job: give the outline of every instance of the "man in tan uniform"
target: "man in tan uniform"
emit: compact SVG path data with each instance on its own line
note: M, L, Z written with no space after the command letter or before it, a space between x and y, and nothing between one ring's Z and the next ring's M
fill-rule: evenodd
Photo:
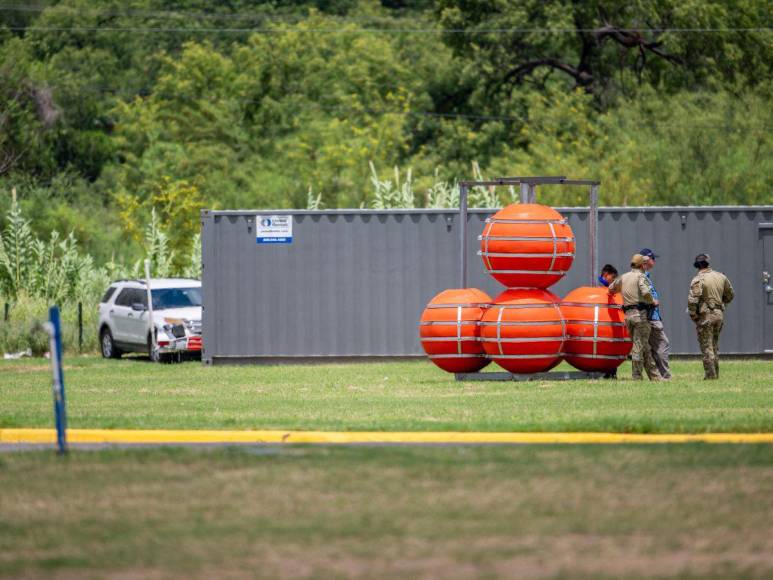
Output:
M696 329L703 360L705 380L718 379L719 375L719 337L723 326L725 305L730 303L734 297L734 290L729 280L724 274L714 271L710 268L710 258L708 254L700 254L695 258L694 265L700 271L692 280L688 297L688 313L690 317L696 324Z
M651 286L645 275L643 268L645 257L640 254L634 254L631 260L631 271L627 272L610 284L609 290L610 294L622 293L626 326L633 343L632 356L632 376L634 380L642 380L642 370L645 370L650 380L662 380L654 360L649 342L649 338L651 329L647 315L649 307L657 304L652 295Z

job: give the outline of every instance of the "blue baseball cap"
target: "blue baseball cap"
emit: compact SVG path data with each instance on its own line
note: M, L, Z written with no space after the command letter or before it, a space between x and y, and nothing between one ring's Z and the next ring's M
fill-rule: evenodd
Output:
M644 248L638 253L649 258L654 259L658 258L661 256L655 254L651 249L648 248Z

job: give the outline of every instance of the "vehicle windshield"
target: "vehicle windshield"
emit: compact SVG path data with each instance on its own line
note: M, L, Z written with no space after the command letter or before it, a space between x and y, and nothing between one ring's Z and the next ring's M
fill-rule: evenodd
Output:
M159 310L192 307L198 307L202 305L202 295L200 286L190 288L175 288L155 289L151 290L154 310Z

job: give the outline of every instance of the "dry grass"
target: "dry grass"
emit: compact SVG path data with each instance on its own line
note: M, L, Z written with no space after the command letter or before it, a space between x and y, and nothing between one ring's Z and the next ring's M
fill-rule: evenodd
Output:
M48 453L21 453L0 455L0 575L11 577L255 577L574 577L731 576L768 577L773 573L773 448L769 446L680 446L616 447L268 448L199 451L161 450L80 452L62 461Z

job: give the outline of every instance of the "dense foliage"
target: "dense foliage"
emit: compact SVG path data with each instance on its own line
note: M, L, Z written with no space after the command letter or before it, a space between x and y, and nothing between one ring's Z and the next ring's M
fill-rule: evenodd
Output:
M603 204L659 204L770 203L773 181L772 147L773 35L767 3L750 0L587 1L494 0L398 2L391 0L204 1L200 0L38 0L24 4L0 5L0 221L14 220L10 191L16 188L32 234L55 250L75 239L98 263L133 263L143 255L142 237L153 210L174 254L169 268L181 272L193 246L200 208L441 206L455 203L455 181L475 175L556 174L601 178ZM476 192L475 204L505 203L511 192ZM564 204L584 202L546 189L544 200Z

